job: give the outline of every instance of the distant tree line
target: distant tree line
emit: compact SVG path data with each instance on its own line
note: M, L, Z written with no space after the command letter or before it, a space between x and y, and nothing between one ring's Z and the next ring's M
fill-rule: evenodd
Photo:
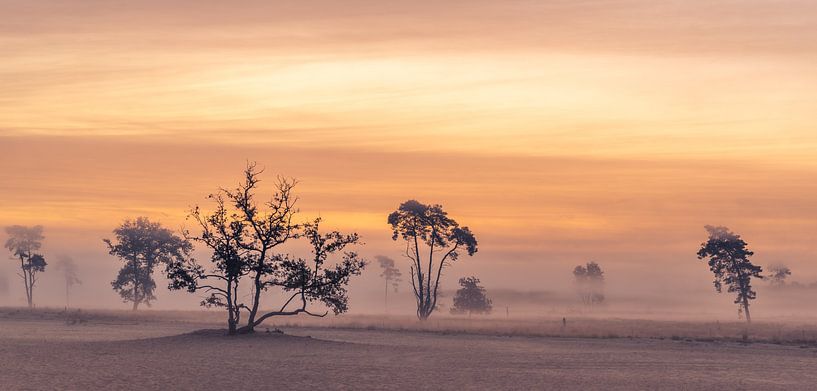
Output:
M103 239L109 254L123 263L110 286L135 310L156 300L154 273L158 266L168 281L168 288L202 295L201 306L224 308L229 334L251 332L269 317L301 314L322 317L330 313L339 314L348 311L348 285L352 277L361 274L368 262L354 250L362 244L358 234L322 230L321 219L299 219L295 190L297 181L279 176L267 201L258 201L257 196L262 170L253 163L247 165L240 183L231 189L222 188L207 197L209 208L193 207L187 215L196 227L176 233L145 217L127 219L113 230L113 239ZM408 259L409 275L418 319L426 321L439 307L441 277L445 268L452 266L462 255L473 256L478 250L477 239L470 229L451 218L441 205L408 200L387 216L393 240L402 242L404 256ZM734 301L747 322L751 322L750 304L757 296L752 280L767 278L771 287L802 286L786 282L792 271L784 264L772 265L764 277L762 267L752 263L753 253L741 236L722 226L705 226L709 238L698 249L697 258L706 261L714 277L713 284L716 291L734 293ZM43 227L14 225L4 228L7 236L4 246L18 264L28 306L33 308L35 287L48 264L42 253ZM604 272L596 261L573 267L573 280L581 303L590 308L605 303ZM452 314L489 314L492 309L492 302L477 276L459 278L460 287L453 296ZM385 285L384 304L387 311L389 290L397 291L402 275L394 259L384 256L376 256ZM71 287L80 284L76 265L69 256L58 257L57 267L64 275L67 308ZM309 254L297 255L282 251L283 244L305 242L310 250ZM275 290L285 295L282 302L270 307L262 293ZM192 256L195 243L209 250L209 256L203 259ZM319 303L323 310L312 308Z

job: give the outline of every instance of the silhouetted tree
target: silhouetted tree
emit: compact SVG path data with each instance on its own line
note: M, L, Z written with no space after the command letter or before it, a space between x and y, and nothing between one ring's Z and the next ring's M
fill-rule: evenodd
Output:
M574 268L573 273L576 287L583 304L590 306L602 303L605 298L603 292L604 274L599 265L595 262L588 262L585 266L579 265Z
M190 292L202 291L210 295L200 303L205 306L225 307L228 313L228 329L230 334L251 332L268 317L304 314L321 317L327 315L328 311L321 314L311 312L307 305L317 301L322 303L337 315L348 310L347 286L352 275L359 275L366 263L353 251L343 251L347 246L359 244L358 234L344 235L336 231L323 234L319 232L320 218L306 224L294 224L296 198L292 192L296 181L279 178L272 199L260 206L254 199L261 172L254 163L247 166L242 183L234 190L222 190L208 197L217 205L210 215L195 207L189 216L197 223L202 232L196 236L187 231L184 236L206 245L212 252L211 265L206 268L191 258L169 263L166 272L172 289L184 289ZM308 259L293 257L276 251L277 247L292 239L306 238L312 248L312 257ZM262 292L275 287L290 294L278 311L260 312ZM248 304L243 302L239 295L239 288L245 276L250 280L251 298ZM343 252L339 260L331 266L327 265L330 255ZM238 328L243 310L248 314L245 326Z
M70 308L70 288L74 286L82 283L77 274L77 267L72 258L66 255L62 255L57 258L56 269L62 271L65 284L66 308Z
M751 263L750 258L754 253L746 248L747 244L739 235L732 232L727 228L707 225L705 228L709 235L708 240L702 244L697 254L699 259L708 259L708 264L715 277L713 283L717 292L722 292L722 285L726 284L729 292L738 292L734 303L739 305L746 317L747 322L751 324L751 318L749 310L749 301L756 298L756 292L752 290L751 277L763 278L761 274L762 268Z
M461 314L468 313L469 317L472 314L489 314L492 310L492 301L487 297L485 289L481 286L478 278L473 276L465 278L460 278L459 281L461 288L457 290L453 298L453 305L450 311L453 314Z
M395 261L388 257L380 255L376 257L382 270L380 276L385 280L385 292L384 301L385 309L388 313L388 296L389 286L391 285L395 293L397 292L399 284L402 275L399 269L395 265Z
M36 253L42 246L43 234L43 227L39 225L31 227L17 225L13 225L5 228L8 237L4 247L10 251L12 255L12 259L19 259L21 271L20 277L24 280L24 284L27 302L29 308L34 307L33 297L33 293L37 280L37 274L45 270L47 264L42 254Z
M406 243L405 255L411 260L410 270L413 290L417 303L417 317L422 320L427 319L436 308L437 303L439 283L443 268L458 259L460 251L464 250L470 257L477 252L477 240L467 227L460 227L456 221L450 218L440 205L425 205L413 199L401 204L397 210L387 217L393 231L393 240L403 239ZM435 255L443 255L435 261ZM421 245L425 245L426 249L421 249Z
M149 306L151 301L157 299L154 295L155 283L152 276L155 266L159 263L165 264L187 258L192 248L190 242L178 236L158 223L151 222L145 217L139 217L135 220L126 220L112 232L116 235L115 242L108 239L103 239L109 250L109 254L117 257L125 263L118 273L117 277L111 284L114 290L119 293L124 302L132 302L132 310L137 310L139 305L143 303Z
M770 274L768 277L772 286L778 287L785 286L787 277L792 274L790 269L785 265L780 264L776 264L771 266L769 270Z

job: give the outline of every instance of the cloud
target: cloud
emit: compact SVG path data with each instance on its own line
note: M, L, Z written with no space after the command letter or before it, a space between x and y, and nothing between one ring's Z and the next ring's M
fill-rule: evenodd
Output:
M327 223L361 231L372 254L400 256L384 222L385 215L409 197L443 204L457 220L473 229L480 241L480 254L464 265L501 275L509 264L533 278L548 265L569 265L594 257L626 273L653 263L680 270L700 266L689 260L706 224L727 224L756 245L756 251L806 270L813 255L809 233L817 229L814 113L817 4L792 0L784 6L762 1L604 1L294 2L176 2L30 2L3 1L0 14L16 16L0 25L0 198L2 223L49 224L53 244L68 249L74 239L87 251L98 251L99 238L124 218L148 214L175 228L183 224L185 211L219 186L234 184L245 161L258 160L270 173L299 177L303 213L327 217Z

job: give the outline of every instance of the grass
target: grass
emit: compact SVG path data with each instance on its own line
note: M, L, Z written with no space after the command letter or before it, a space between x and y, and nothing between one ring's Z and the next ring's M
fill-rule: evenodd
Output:
M756 322L749 326L742 322L663 320L586 317L569 318L563 323L562 317L516 318L458 318L447 316L435 316L424 322L405 316L346 315L335 317L319 318L305 317L273 318L260 326L258 330L282 328L329 328L355 330L416 332L449 335L461 334L506 337L592 338L605 339L632 338L656 339L692 342L730 342L763 343L817 347L817 324L806 322ZM69 327L80 327L85 324L110 325L138 324L156 322L189 323L193 327L204 325L223 327L224 315L221 311L164 311L146 310L138 311L106 310L70 310L46 308L31 309L23 308L0 308L0 321L41 320L64 321Z

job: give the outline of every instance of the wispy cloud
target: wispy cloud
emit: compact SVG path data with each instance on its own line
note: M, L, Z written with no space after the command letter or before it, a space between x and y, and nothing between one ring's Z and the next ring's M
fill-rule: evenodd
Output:
M817 217L813 202L817 172L814 103L817 99L817 5L811 1L483 1L411 2L251 1L238 4L220 1L71 2L6 0L1 3L0 33L0 223L48 223L55 242L67 232L95 233L81 245L97 249L99 232L106 232L125 216L157 215L173 227L183 224L184 211L217 187L232 184L247 159L260 161L270 172L300 177L304 213L319 214L341 227L362 230L373 253L387 253L392 247L382 218L407 197L442 203L463 223L472 226L483 244L477 266L496 271L504 262L565 263L590 257L616 260L624 269L655 261L672 268L689 259L706 223L730 224L766 253L808 266Z

